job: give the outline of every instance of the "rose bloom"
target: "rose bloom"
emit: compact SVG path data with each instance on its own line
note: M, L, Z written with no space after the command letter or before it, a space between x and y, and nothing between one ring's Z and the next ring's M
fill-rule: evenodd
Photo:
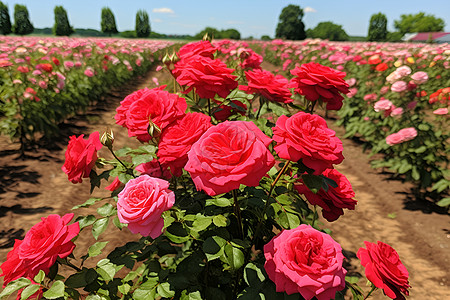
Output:
M356 79L354 78L349 78L351 79L347 79L346 81L349 86L350 87L354 86L356 83Z
M253 49L247 48L242 48L238 50L238 55L243 61L238 65L243 69L261 69L260 65L263 61L263 57L252 50Z
M398 134L402 137L403 141L408 141L414 139L417 135L417 131L415 128L411 127L407 128L405 128L398 131Z
M335 188L330 185L328 191L321 189L315 194L309 190L300 178L297 182L302 184L295 185L296 190L301 194L305 195L306 199L313 205L319 205L322 209L322 214L325 219L330 222L337 220L340 216L344 214L343 209L347 209L354 210L357 202L354 198L355 194L349 181L345 176L335 169L327 169L321 174L324 176L331 179L336 182L338 186Z
M217 50L217 47L215 47L208 41L197 41L199 42L194 42L186 44L179 49L178 53L178 57L182 60L188 59L194 55L198 55L212 59L214 58L214 54Z
M56 262L57 258L64 258L70 255L75 247L75 245L71 240L78 235L80 230L78 222L68 225L75 214L71 213L62 217L58 215L54 214L45 218L41 218L41 221L33 226L26 234L23 240L16 239L13 248L7 255L6 261L0 266L2 273L0 276L4 276L3 288L8 284L8 283L21 277L25 277L32 280L42 269L47 275L51 266Z
M401 92L405 91L408 87L408 84L404 81L397 81L393 83L391 87L391 91L396 92Z
M175 202L175 196L174 192L168 189L169 185L168 181L161 179L152 177L148 175L141 175L139 177L129 180L122 191L118 195L117 209L118 217L121 223L128 224L128 229L134 234L139 233L143 236L149 236L154 239L161 235L164 224L164 220L161 216L163 212L171 208Z
M345 95L349 98L350 98L354 97L358 91L358 89L356 88L350 88L349 91L350 92Z
M92 77L94 76L94 72L92 68L91 67L87 67L85 71L84 70L84 74L88 77Z
M112 191L113 191L117 190L120 186L122 184L118 177L116 177L111 184L104 188L107 190Z
M237 77L233 75L234 69L229 69L225 63L218 59L210 59L210 58L198 55L194 55L187 60L182 60L177 63L173 72L173 74L179 84L188 88L182 93L188 93L195 88L195 92L202 98L210 99L218 95L223 98L226 98L232 90L238 86Z
M435 110L434 109L433 114L440 115L444 115L448 114L448 108L440 108Z
M320 232L309 225L303 224L296 228L289 230L284 230L264 246L264 254L266 261L264 266L270 280L274 282L276 287L276 292L285 292L289 295L299 292L304 299L309 300L315 297L319 300L325 300L334 299L336 292L345 288L345 276L347 271L342 267L344 257L341 246L332 239L330 235Z
M176 95L163 90L167 86L163 86L152 89L145 88L137 91L127 96L116 110L117 114L115 115L116 123L128 129L129 137L136 136L139 141L144 142L148 142L152 137L148 131L150 121L157 126L161 131L171 123L184 116L187 105L184 99Z
M211 196L228 192L239 187L241 184L249 186L258 186L261 179L271 169L275 162L274 158L267 147L273 141L263 133L253 122L237 121L226 121L208 129L192 147L188 154L188 161L184 169L189 172L196 186L197 190L202 190Z
M244 71L248 82L248 86L240 85L239 89L244 91L249 94L253 94L255 93L259 94L268 100L283 103L289 103L293 101L291 97L291 93L288 87L289 82L286 78L281 75L275 75L268 71L264 70L256 70L252 71Z
M394 109L393 108L390 114L390 116L400 116L402 115L404 111L403 112L403 108L399 107L398 107Z
M338 164L342 162L344 158L342 153L343 149L341 140L335 136L335 131L328 128L325 120L319 116L301 112L290 117L284 116L279 117L273 130L273 138L277 143L274 148L280 158L296 162L301 159L304 165L315 170L314 174L318 175L322 173L325 169L332 168L333 164Z
M321 65L317 63L312 62L310 63L302 64L301 66L291 70L291 74L297 77L292 78L289 87L294 89L295 92L305 96L308 101L315 101L319 99L327 103L326 109L330 110L339 110L342 106L343 97L341 93L346 95L349 91L349 86L344 79L346 73L335 70L326 66Z
M166 165L161 164L157 159L153 159L152 161L138 165L135 169L136 171L140 172L141 175L146 174L152 177L155 177L168 180L172 178L172 175Z
M391 101L387 99L377 101L374 105L374 110L377 112L390 110L391 109L393 105Z
M357 253L357 257L361 260L361 264L365 267L365 272L366 278L374 284L378 288L383 289L384 294L393 299L405 299L404 295L409 295L408 287L410 287L408 279L409 275L407 270L400 260L398 253L389 245L378 240L377 244L365 241L366 249L361 247Z
M401 66L397 68L395 72L401 77L399 78L404 77L408 75L411 74L412 71L410 67L405 65L403 66Z
M388 69L388 65L385 63L381 63L379 64L375 67L376 72L377 71L380 72L384 71Z
M236 114L245 115L245 114L247 110L247 106L243 103L238 100L231 100L231 103L228 105L223 104L213 110L213 115L216 120L220 121L224 121L228 119L231 116Z
M65 155L65 162L61 169L68 175L68 179L73 183L81 183L83 178L88 178L92 168L93 168L97 159L97 151L101 149L102 147L99 136L99 132L97 131L91 134L87 140L83 139L84 135L83 134L78 137L74 136L71 136Z
M42 70L49 73L52 72L53 68L53 66L51 64L47 63L42 63L44 64L39 64L34 67L38 70Z
M402 143L403 141L403 137L397 133L395 133L388 135L386 138L386 143L391 146Z
M193 113L187 113L184 117L177 120L167 127L163 132L159 140L157 156L158 156L161 163L169 167L172 174L176 176L182 176L182 169L187 162L188 158L187 154L191 147L203 134L206 130L212 126L210 117L204 114L195 112Z

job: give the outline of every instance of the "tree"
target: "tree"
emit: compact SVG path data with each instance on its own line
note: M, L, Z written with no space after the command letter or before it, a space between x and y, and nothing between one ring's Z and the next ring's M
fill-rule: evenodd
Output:
M368 34L367 39L370 41L385 41L387 37L388 32L387 29L387 18L384 14L380 12L380 13L372 15L369 24Z
M432 15L427 15L423 12L418 12L420 13L414 15L412 14L404 14L400 16L400 20L394 20L394 27L402 34L408 33L423 32L434 32L443 31L445 26L445 22L441 18L437 18Z
M70 36L74 31L72 27L70 26L66 10L61 6L55 6L54 11L55 19L55 23L53 29L53 33L58 36Z
M327 39L331 41L345 41L349 39L348 35L344 30L341 25L338 25L331 22L321 22L313 29L308 29L307 32L308 37L313 38Z
M4 35L10 34L12 31L12 27L8 8L4 3L0 1L0 33Z
M241 39L241 35L239 31L235 29L229 29L225 30L222 30L221 33L221 38L226 39L240 40Z
M22 5L16 4L14 10L14 23L13 30L15 34L22 35L26 35L33 32L34 28L29 19L29 14L27 9L26 6Z
M279 17L279 21L277 25L275 37L279 38L283 38L291 40L302 40L306 38L305 27L302 21L303 14L303 10L297 5L293 5L291 4L284 8L283 9Z
M151 33L151 29L149 21L149 17L146 11L142 10L139 10L136 15L136 25L135 29L137 38L138 37L149 37L150 33Z
M209 37L213 39L214 38L221 38L220 35L220 31L215 28L210 27L206 27L205 29L200 32L196 34L194 38L197 39L201 39L206 35L204 34L208 34Z
M107 34L110 36L114 33L118 33L118 31L116 25L115 18L112 12L108 7L103 7L101 13L101 30L102 32Z

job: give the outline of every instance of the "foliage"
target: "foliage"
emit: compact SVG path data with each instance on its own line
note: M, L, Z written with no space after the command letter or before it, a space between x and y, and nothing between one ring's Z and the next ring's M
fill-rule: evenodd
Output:
M349 39L349 37L342 27L341 25L338 25L331 22L321 22L313 29L308 29L307 32L307 36L311 38L314 38L327 39L331 41L345 41Z
M114 15L110 8L106 7L103 7L101 13L101 30L102 32L107 34L110 36L114 33L118 33L118 32Z
M388 31L387 30L387 20L386 15L380 12L380 13L372 15L370 20L368 32L367 40L372 41L385 41L387 38Z
M0 33L4 35L6 35L12 33L12 27L11 23L10 18L8 7L7 5L0 1Z
M151 30L149 19L147 12L143 10L139 10L136 15L136 24L135 28L136 36L139 37L149 37Z
M72 27L70 26L66 10L61 6L55 6L54 10L55 18L55 23L53 29L54 34L58 36L70 36L74 31Z
M261 38L261 40L265 41L269 41L272 40L270 36L266 35L262 35Z
M302 40L306 38L305 28L304 24L302 20L304 14L300 6L291 4L283 8L283 9L279 17L279 20L276 29L275 37L287 39L292 40Z
M211 27L207 27L201 31L194 36L195 39L202 39L206 34L210 37L216 39L227 39L240 40L241 37L240 32L235 29L218 30L218 29Z
M18 35L25 35L29 34L33 32L34 28L29 19L29 16L28 9L23 5L16 4L14 10L14 21L13 32Z
M416 14L403 14L400 16L400 20L394 20L394 27L402 34L408 33L425 32L433 32L444 31L445 23L443 19L435 17L435 16L430 14L428 15L423 12L420 12Z

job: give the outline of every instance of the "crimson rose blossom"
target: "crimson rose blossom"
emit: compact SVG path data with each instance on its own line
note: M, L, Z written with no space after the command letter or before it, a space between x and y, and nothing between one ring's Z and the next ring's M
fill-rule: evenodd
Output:
M171 173L177 176L181 176L183 167L184 167L188 159L187 154L191 147L200 137L206 130L212 126L210 117L201 113L187 113L183 118L179 119L167 127L160 137L157 155L161 163L169 167L170 167Z
M245 114L247 110L247 106L243 103L238 100L231 100L231 103L227 105L223 104L218 107L214 109L213 114L214 118L219 121L224 121L226 120L231 116L236 114L245 115Z
M329 110L339 110L342 106L343 97L341 93L346 95L349 91L349 84L344 79L347 73L338 71L329 67L316 63L312 62L310 63L302 64L301 66L291 70L291 74L298 77L292 78L289 87L294 89L295 92L305 96L308 101L315 101L320 99L327 104L326 108Z
M175 196L174 192L168 189L169 185L168 181L162 179L151 177L148 175L142 175L127 182L123 190L118 195L117 209L118 213L118 217L121 223L128 224L128 229L133 233L139 233L143 236L149 236L154 239L161 235L164 224L164 220L161 217L162 213L172 207L175 201Z
M335 131L328 128L325 120L319 116L301 112L299 112L289 118L283 115L279 117L273 130L273 139L278 143L274 148L280 158L296 162L302 159L303 164L310 168L315 170L314 174L318 175L322 173L325 169L332 168L334 164L338 164L342 162L344 158L342 153L343 149L341 140L335 136Z
M214 53L216 52L218 48L213 46L212 46L211 42L207 41L199 41L197 42L189 43L181 47L179 51L178 50L178 55L181 60L189 59L191 57L195 55L198 55L206 57L213 59L214 57Z
M321 174L330 179L336 182L338 186L336 188L329 186L328 191L321 189L315 194L308 189L304 184L299 185L295 185L296 190L301 194L305 195L309 203L320 206L322 209L322 214L327 221L331 222L337 220L340 216L344 214L343 210L344 208L354 210L357 203L357 201L353 199L355 194L349 181L345 176L335 169L327 169ZM303 182L300 178L298 182L303 183Z
M361 260L361 264L365 267L365 274L368 280L372 282L377 288L383 288L384 294L393 299L405 299L404 295L401 294L409 295L408 289L410 286L408 280L409 275L407 270L400 260L398 253L389 245L378 240L377 244L365 241L366 249L360 248L357 253L357 257Z
M258 186L260 180L271 168L275 163L274 158L267 147L271 143L271 139L265 135L254 123L242 121L226 121L208 129L192 147L188 154L188 161L184 169L189 172L198 190L203 190L210 196L225 193L238 188L242 184L249 186Z
M172 178L172 176L166 165L161 164L157 159L153 159L152 161L140 164L135 168L136 170L137 171L141 173L141 175L146 174L152 177L155 177L168 180Z
M296 228L289 230L284 230L264 246L264 253L266 261L264 266L270 280L275 283L277 292L285 292L289 295L296 293L300 293L306 300L309 300L315 297L319 300L325 300L334 299L336 292L345 288L345 275L347 271L342 266L344 257L341 246L328 235L317 230L308 225L303 224Z
M194 55L188 59L179 61L175 66L173 73L178 83L182 86L187 86L187 89L182 93L188 93L195 88L196 93L202 98L210 99L215 97L216 94L225 99L229 95L230 91L234 89L238 86L238 82L234 79L238 78L234 75L232 75L235 69L229 69L225 63L218 59L213 59L198 55Z
M89 178L89 175L97 159L97 151L102 148L98 131L91 133L88 140L83 139L84 135L83 134L78 137L74 136L71 136L65 155L65 162L61 169L68 175L68 179L73 183L81 183L83 178Z
M150 124L149 119L162 130L177 119L183 117L187 106L185 99L181 98L176 95L163 90L167 86L163 86L152 89L145 88L137 91L129 95L122 101L120 106L116 109L117 113L115 117L116 123L128 129L129 137L136 136L139 141L143 142L147 142L153 137L148 133L148 128Z
M5 276L3 286L4 288L8 283L21 277L33 279L42 269L47 275L52 265L56 262L57 257L64 258L71 254L76 245L71 240L78 235L80 230L78 222L68 225L75 214L71 213L62 217L54 214L50 215L46 218L41 218L41 221L32 227L26 234L23 240L16 240L13 248L7 255L7 259L0 267L3 270L0 276Z
M261 95L265 98L271 101L279 102L284 103L289 103L293 101L290 90L288 88L288 80L281 75L275 75L268 71L264 70L257 70L251 71L244 71L248 82L248 86L240 85L239 89L244 91L249 94L257 93Z

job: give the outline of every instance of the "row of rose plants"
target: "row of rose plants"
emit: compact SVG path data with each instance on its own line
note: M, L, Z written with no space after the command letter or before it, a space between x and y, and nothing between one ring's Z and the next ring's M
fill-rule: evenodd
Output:
M303 42L285 42L276 40L268 43L255 42L251 46L263 54L265 59L280 67L279 73L294 76L288 73L289 68L310 62L317 62L346 72L349 89L343 106L338 113L339 119L337 123L346 129L345 137L361 139L365 150L370 149L370 155L383 154L372 161L373 168L387 168L397 176L414 183L418 192L430 192L439 206L449 206L450 174L449 120L450 90L450 44L432 44L354 43L344 43L315 40Z
M110 131L70 137L62 169L74 184L90 178L92 191L99 186L112 192L109 197L93 197L73 209L96 205L98 215L78 216L71 225L74 214L48 216L26 233L24 240L17 240L1 267L5 282L2 297L18 292L18 298L81 299L343 299L348 291L355 299L367 299L377 288L393 299L403 299L409 293L408 272L391 246L379 241L367 241L357 252L372 288L365 293L357 284L358 277L347 276L342 248L321 225L318 214L330 222L335 221L358 204L349 180L333 167L344 160L342 142L315 111L320 104L336 110L342 106L343 95L349 91L344 73L316 63L304 64L291 70L294 77L290 80L261 68L262 57L245 47L232 50L231 42L211 42L206 40L185 45L178 52L164 57L164 72L170 72L174 80L167 86L140 89L127 96L116 110L115 121L142 143L140 147L115 149L114 133ZM86 254L78 259L73 255L74 241L81 232L92 234L97 240L111 222L119 229L136 234L109 253L101 253L108 241L99 241L90 246ZM86 267L84 262L101 257L93 267ZM99 157L100 151L108 151L113 159ZM71 269L70 275L64 278L58 271ZM303 100L301 105L293 104L294 98Z
M22 146L43 136L48 139L54 138L58 133L58 125L78 113L85 111L89 105L101 100L110 89L126 82L132 78L148 71L160 49L168 47L172 43L164 41L155 41L112 39L55 38L25 37L6 37L0 37L0 133L8 135L14 140L20 140Z

